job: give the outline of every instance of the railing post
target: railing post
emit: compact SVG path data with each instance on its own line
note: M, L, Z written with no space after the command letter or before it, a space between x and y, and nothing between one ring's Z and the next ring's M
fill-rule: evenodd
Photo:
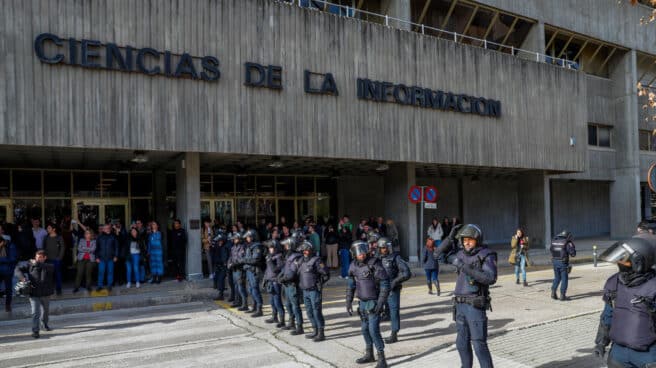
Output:
M514 55L514 46L511 46L511 55L515 56Z
M458 43L457 42L457 33L456 32L452 33L454 34L454 42Z
M536 52L536 61L539 62L540 62L540 54Z
M387 15L385 15L385 25L389 27L389 16Z
M421 24L421 33L424 34L424 24Z
M487 42L485 38L484 43L484 49L487 49Z

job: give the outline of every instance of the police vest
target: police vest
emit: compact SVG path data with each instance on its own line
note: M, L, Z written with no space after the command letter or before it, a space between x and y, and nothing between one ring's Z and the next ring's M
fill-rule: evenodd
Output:
M643 297L652 302L656 294L656 277L655 277L640 285L633 287L629 287L619 282L619 275L615 273L607 282L605 288L605 292L610 295L614 295L614 301L613 314L610 332L610 337L613 342L630 348L635 350L646 351L656 342L656 318L653 312L650 311L647 304L641 301Z
M398 276L399 270L398 264L396 260L396 256L391 255L391 256L382 257L381 260L382 264L390 279L391 280L393 280Z
M294 252L289 255L286 260L283 270L283 276L286 280L290 280L293 282L297 281L297 273L298 266L303 256L299 253Z
M300 266L299 275L299 285L302 290L311 290L316 289L319 282L320 276L316 270L315 264L321 260L317 255L305 262L301 262Z
M378 282L376 279L376 265L377 259L372 257L367 260L366 263L361 263L357 261L353 261L350 268L350 274L354 277L356 284L356 290L358 298L362 301L377 300L379 293L379 287Z
M554 259L558 259L568 263L569 258L568 245L569 241L564 238L557 238L552 241L550 248L551 255Z

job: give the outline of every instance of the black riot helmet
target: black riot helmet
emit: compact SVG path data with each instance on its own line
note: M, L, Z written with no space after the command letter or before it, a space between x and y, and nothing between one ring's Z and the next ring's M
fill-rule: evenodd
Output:
M601 254L600 259L607 262L618 263L621 269L628 271L629 266L631 271L637 273L647 273L656 269L656 240L645 237L634 237L629 239L615 243Z
M255 231L253 230L248 230L243 234L242 239L245 240L248 238L250 238L251 242L255 240Z
M463 238L471 238L477 240L477 247L482 246L484 240L482 231L478 225L474 224L467 224L462 227L458 232L456 236L457 239L462 241Z
M241 241L242 236L241 235L239 232L235 232L230 235L229 239L233 241L236 240L238 240L239 241L235 243L238 243L240 241Z
M572 233L565 229L558 234L553 238L556 239L564 239L567 241L572 241L573 238Z
M374 231L369 231L367 234L367 239L368 243L373 243L378 242L378 241L381 237L381 236L378 232Z
M292 251L296 251L297 249L297 244L294 238L292 237L288 237L279 242L283 249Z
M381 249L387 249L387 254L385 255L391 255L393 252L393 245L391 240L385 237L381 237L377 242L378 253L380 254Z
M302 253L307 250L308 251L310 251L310 255L313 255L314 251L314 247L310 242L306 241L302 241L299 246L298 249L298 251Z
M369 250L369 246L366 242L359 240L352 242L350 250L351 254L351 256L355 259L357 259L357 256L361 254L368 254Z
M276 253L280 253L281 251L281 246L279 241L272 239L264 242L264 245L269 249L273 248L274 250L274 254Z
M216 236L214 237L213 241L217 243L222 241L225 243L228 239L227 235L223 232L218 232Z

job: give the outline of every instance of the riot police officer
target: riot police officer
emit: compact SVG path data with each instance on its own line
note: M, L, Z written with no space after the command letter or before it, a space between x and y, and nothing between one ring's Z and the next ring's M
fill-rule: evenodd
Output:
M279 242L276 240L269 240L265 242L269 254L266 255L266 268L264 276L264 280L267 292L270 294L270 303L272 311L272 317L264 321L267 323L276 323L276 328L284 327L285 323L285 314L282 301L282 290L281 285L278 281L278 277L284 265L284 261Z
M303 241L300 246L303 256L298 267L299 286L303 293L303 297L307 315L313 327L313 333L304 335L309 339L313 339L316 342L325 340L324 330L325 322L322 310L322 292L323 286L330 278L329 270L319 256L314 255L314 246L309 241Z
M387 367L384 351L384 343L380 331L380 314L388 297L390 289L389 277L379 258L370 256L368 244L362 241L354 241L351 246L351 253L353 260L349 266L348 277L348 285L346 299L346 310L352 316L353 309L352 304L356 292L359 300L358 313L361 320L361 332L364 338L366 346L365 355L357 359L355 363L362 364L375 361L373 353L373 345L375 345L378 353L377 368Z
M599 256L601 260L617 263L620 271L613 275L605 282L603 299L605 304L600 321L596 338L594 352L597 357L603 358L607 346L612 342L607 363L609 368L619 368L628 367L643 368L656 367L656 240L652 237L637 236L630 239L616 243Z
M570 300L566 295L568 284L568 276L570 268L569 263L569 257L576 257L576 250L573 242L571 233L565 230L553 238L550 248L554 272L554 278L551 290L551 298L557 301L558 297L556 291L560 283L560 300L562 301Z
M398 254L394 254L392 241L387 238L383 237L377 241L378 252L378 256L390 280L390 291L385 305L388 310L391 321L391 336L384 341L389 344L398 342L398 333L400 329L400 296L403 282L407 281L412 276L408 266Z
M483 245L483 233L479 226L472 224L468 224L459 229L454 227L445 242L438 247L439 251L448 254L447 261L456 267L457 273L456 285L454 292L454 315L456 323L457 333L456 346L461 359L462 368L471 368L473 364L472 345L479 362L481 368L493 368L492 358L487 343L487 320L486 311L491 308L491 299L489 295L489 287L497 281L497 254ZM435 253L436 258L440 253Z
M378 241L381 237L381 235L377 232L372 230L367 233L367 239L369 256L376 257L378 248Z
M216 236L212 239L210 247L210 253L214 267L214 286L218 291L218 295L214 300L224 300L225 283L226 275L228 270L227 267L228 260L230 256L230 249L228 245L226 245L227 237L224 232L219 231Z
M252 230L248 230L243 236L246 250L244 258L244 270L246 271L246 275L248 286L248 291L252 298L255 304L252 310L249 310L248 313L252 313L252 317L259 317L263 316L262 308L263 306L263 301L260 289L260 284L262 280L262 272L265 265L265 256L261 244L254 241L255 237L255 232Z
M239 307L238 310L243 311L248 310L248 303L247 294L245 288L245 277L243 267L243 262L245 254L245 248L243 243L241 243L241 234L237 232L233 232L229 238L233 243L231 250L231 254L229 259L228 266L237 292L233 302L232 307Z
M300 305L301 303L302 293L299 287L298 270L303 255L297 251L297 244L296 237L291 236L282 240L281 244L284 248L285 254L284 259L285 263L278 279L284 288L285 294L285 305L289 318L289 324L282 329L291 330L291 335L300 335L304 334L303 325L303 319Z

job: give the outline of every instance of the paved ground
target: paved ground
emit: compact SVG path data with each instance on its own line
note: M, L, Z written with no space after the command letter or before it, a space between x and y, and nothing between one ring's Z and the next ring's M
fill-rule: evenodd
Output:
M359 333L359 319L346 314L343 301L344 281L336 278L325 292L326 342L315 343L272 328L263 322L264 318L254 319L221 303L201 302L53 316L51 324L55 331L43 333L41 340L33 340L29 335L29 319L0 321L0 366L107 367L258 367L267 366L290 367L355 367L354 360L363 353L363 340ZM516 286L510 268L504 268L498 284L492 289L494 311L490 313L490 345L497 367L598 367L603 366L590 356L601 304L600 291L605 279L615 271L615 266L602 264L597 269L589 265L576 265L571 275L571 302L556 302L549 298L551 270L545 267L535 267L529 274L529 287ZM459 367L459 358L453 347L455 332L448 292L453 289L454 274L446 270L441 275L444 296L428 295L424 281L418 276L410 280L402 295L402 329L399 343L386 347L390 363L400 367ZM389 335L389 324L384 323L383 335Z

